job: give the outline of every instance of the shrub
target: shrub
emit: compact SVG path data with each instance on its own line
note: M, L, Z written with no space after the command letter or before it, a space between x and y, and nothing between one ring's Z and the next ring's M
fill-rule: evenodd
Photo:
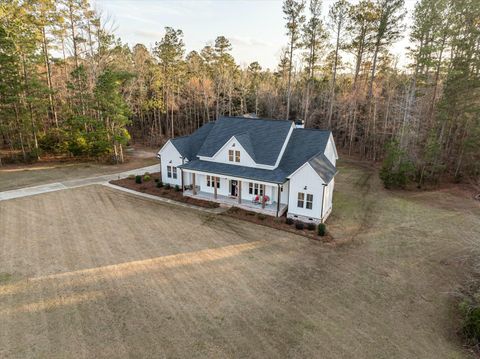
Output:
M137 184L141 184L142 182L142 176L140 175L136 175L135 177L135 181Z
M175 185L175 190L176 192L180 192L181 189L180 189L179 185Z
M296 222L295 224L295 228L299 230L303 230L304 228L304 223L300 222Z
M168 183L167 183L164 185L165 189L170 189L171 187L172 186Z
M130 174L129 176L128 174L128 179L134 180L135 179L135 175L134 174Z
M295 221L291 218L286 217L288 218L285 219L285 223L289 225L292 225L294 222Z
M477 299L473 296L468 296L471 298L464 299L460 304L460 309L463 315L463 323L462 327L461 332L466 341L468 345L474 346L478 346L480 342L480 306Z
M311 231L315 230L315 224L313 223L308 223L307 225L307 229Z
M324 223L320 223L317 228L317 232L319 236L325 236L326 232L326 225Z
M151 179L150 175L145 175L144 174L143 179L145 182L152 180Z
M163 182L162 181L158 181L156 185L157 188L159 188L163 187Z
M157 183L160 181L159 178L155 178L154 181Z
M145 171L144 176L150 176L150 172L146 172Z

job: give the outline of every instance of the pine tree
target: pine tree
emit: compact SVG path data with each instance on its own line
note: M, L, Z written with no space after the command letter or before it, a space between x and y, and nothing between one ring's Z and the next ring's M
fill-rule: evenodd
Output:
M291 84L293 65L293 57L294 51L298 46L301 34L301 26L305 20L303 13L305 6L305 0L285 0L283 4L283 11L285 15L287 34L289 38L289 60L287 92L287 98L286 119L290 119Z
M303 27L303 46L307 51L305 55L307 77L305 94L304 115L304 125L307 126L310 95L310 90L315 73L318 68L321 56L321 52L325 46L325 43L328 36L324 28L321 18L321 0L311 0L309 6L310 17Z

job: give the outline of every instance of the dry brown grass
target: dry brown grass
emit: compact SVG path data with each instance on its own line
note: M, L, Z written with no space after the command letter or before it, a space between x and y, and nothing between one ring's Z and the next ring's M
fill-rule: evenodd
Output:
M319 358L459 358L467 355L455 333L459 320L450 294L463 278L463 258L479 246L480 209L477 204L462 202L452 194L428 192L405 196L380 190L375 177L363 169L343 166L338 179L333 212L328 224L333 235L346 245L333 247L306 238L241 221L147 200L100 186L93 186L0 202L0 357L5 358L247 357L268 358L292 357Z

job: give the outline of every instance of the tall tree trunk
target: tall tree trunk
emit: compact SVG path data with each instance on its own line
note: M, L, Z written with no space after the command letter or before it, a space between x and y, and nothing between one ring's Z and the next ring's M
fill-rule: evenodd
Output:
M327 118L328 128L331 129L332 119L333 109L335 98L335 93L336 79L338 60L338 56L340 37L341 26L339 25L338 24L337 29L336 45L335 52L334 68L333 70L332 81L330 97L330 104L328 113Z
M42 27L42 39L45 65L46 71L46 75L47 83L49 91L49 101L51 113L53 117L56 126L58 129L58 121L56 109L54 104L53 91L53 87L51 77L51 70L49 58L48 53L48 45L46 36L45 27Z
M290 108L291 88L291 79L293 64L293 60L294 40L294 35L292 32L291 39L290 47L289 60L288 83L287 86L287 104L286 115L286 119L289 120L290 116Z
M30 99L29 100L30 94L30 90L29 83L26 66L25 56L26 55L22 54L22 60L24 77L25 91L25 99L28 107L31 125L32 136L34 141L34 145L36 152L37 160L40 160L38 140L37 135L36 126L33 113L33 108Z

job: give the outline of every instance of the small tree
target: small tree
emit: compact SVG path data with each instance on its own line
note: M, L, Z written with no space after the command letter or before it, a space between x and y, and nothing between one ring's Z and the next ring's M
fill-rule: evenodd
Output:
M392 140L386 147L386 153L380 173L380 177L384 184L385 188L403 188L407 185L408 180L412 178L415 169L413 164L407 156L406 152L400 148L398 141Z

